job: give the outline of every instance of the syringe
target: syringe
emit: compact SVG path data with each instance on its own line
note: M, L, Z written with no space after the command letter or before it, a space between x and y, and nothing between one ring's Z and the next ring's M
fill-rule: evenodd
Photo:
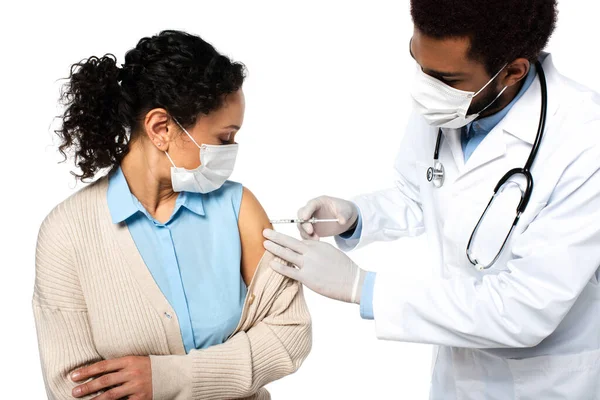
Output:
M301 223L310 223L315 224L313 223L330 222L339 222L339 220L337 219L318 219L313 217L307 220L298 218L299 219L279 219L271 220L269 221L273 224L280 224Z

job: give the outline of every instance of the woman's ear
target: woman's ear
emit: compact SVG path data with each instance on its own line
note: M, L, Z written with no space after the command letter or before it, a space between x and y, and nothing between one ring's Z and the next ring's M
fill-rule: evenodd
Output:
M514 85L519 82L526 77L530 69L531 65L530 61L524 58L519 58L508 64L506 68L506 75L503 80L502 86L509 87Z
M149 111L146 115L144 121L144 126L146 134L153 145L158 149L162 151L167 151L171 141L175 136L174 124L172 123L172 119L166 110L161 108L157 108Z

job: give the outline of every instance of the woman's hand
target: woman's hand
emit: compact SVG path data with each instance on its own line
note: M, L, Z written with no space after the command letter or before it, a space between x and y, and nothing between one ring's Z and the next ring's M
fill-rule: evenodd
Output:
M70 378L75 382L85 381L90 378L95 377L95 379L75 387L72 392L73 396L77 398L96 393L103 389L107 391L94 398L94 400L112 400L124 398L131 400L151 400L153 395L152 386L152 374L150 357L146 356L129 356L110 360L105 360L83 368L73 371Z

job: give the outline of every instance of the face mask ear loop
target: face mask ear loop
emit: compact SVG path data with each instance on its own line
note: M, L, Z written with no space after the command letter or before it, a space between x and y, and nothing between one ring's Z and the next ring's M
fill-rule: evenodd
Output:
M173 167L177 168L172 159L166 150L165 153L167 157L171 163Z
M496 79L499 74L505 69L508 64L509 63L507 63L485 84L482 88L473 95L473 98L477 96L479 94ZM496 100L495 98L494 102Z
M187 135L198 148L202 148L201 147L194 139L186 129L173 117L173 119L175 122Z
M483 113L485 111L490 107L498 100L508 87L504 87L496 97L494 100L478 113L479 114Z

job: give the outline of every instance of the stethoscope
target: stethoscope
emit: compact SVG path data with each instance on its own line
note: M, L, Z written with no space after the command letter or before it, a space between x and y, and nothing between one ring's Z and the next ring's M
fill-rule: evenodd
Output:
M530 199L533 187L533 180L530 170L536 156L543 134L545 128L547 109L547 85L544 71L540 62L535 63L541 86L541 93L542 101L539 124L536 138L524 168L515 168L507 172L498 183L495 188L493 195L476 225L470 237L466 250L466 254L469 262L480 270L484 270L490 268L498 259L527 205ZM516 209L516 216L509 231L504 240L499 250L491 262L487 264L482 264L474 257L471 247L474 238L485 215L498 194L502 192L504 186L509 180L518 175L524 176L526 183L526 188L524 192L521 189L521 199ZM439 160L439 152L443 130L439 129L437 137L433 160L433 166L428 168L426 176L428 181L432 183L436 188L442 187L444 182L445 174L444 166Z

